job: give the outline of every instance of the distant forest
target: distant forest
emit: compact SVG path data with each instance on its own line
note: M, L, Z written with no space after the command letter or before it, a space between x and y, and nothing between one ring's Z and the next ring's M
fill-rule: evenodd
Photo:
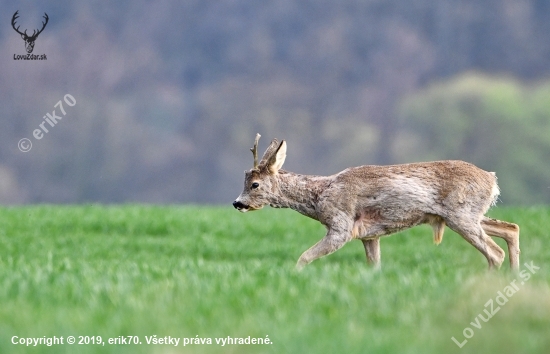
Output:
M508 205L550 203L550 0L288 0L256 1L167 0L104 2L37 1L21 4L1 2L0 39L0 202L4 204L33 203L230 203L242 190L244 169L252 167L251 147L256 132L263 134L259 144L263 150L273 137L288 140L286 169L303 174L332 174L352 165L400 163L436 159L463 159L498 174L502 192L501 200ZM25 54L24 40L12 28L11 19L19 9L18 24L30 31L40 25L45 11L50 21L35 42L34 54L47 54L47 61L14 61L14 54ZM77 104L66 108L66 115L38 141L32 133L55 108L67 93L74 97ZM34 144L29 152L20 152L18 142L26 137Z

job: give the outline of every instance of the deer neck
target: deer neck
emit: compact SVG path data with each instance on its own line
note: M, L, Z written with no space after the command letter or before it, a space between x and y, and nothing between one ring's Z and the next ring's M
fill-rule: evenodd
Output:
M318 221L316 206L320 195L326 188L329 182L329 177L296 174L291 172L280 170L277 179L276 190L272 197L270 204L271 207L280 208L290 208Z

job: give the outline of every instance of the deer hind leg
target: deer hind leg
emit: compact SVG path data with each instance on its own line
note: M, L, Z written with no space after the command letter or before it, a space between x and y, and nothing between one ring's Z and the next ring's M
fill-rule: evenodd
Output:
M464 239L470 243L484 255L488 261L489 269L495 268L500 268L505 256L504 252L484 231L479 221L457 220L451 220L447 219L446 221L448 226L454 231L461 235Z
M373 239L363 239L361 240L364 246L367 259L367 262L371 265L376 269L380 269L380 240L378 237Z
M506 242L508 247L510 264L510 268L514 270L519 270L519 258L520 254L519 241L519 225L485 217L481 221L481 226L487 235L503 238Z
M330 254L336 251L346 244L348 241L352 239L351 235L351 231L347 232L338 232L334 230L329 229L325 237L303 253L300 257L297 263L296 268L300 270L306 265L319 258Z

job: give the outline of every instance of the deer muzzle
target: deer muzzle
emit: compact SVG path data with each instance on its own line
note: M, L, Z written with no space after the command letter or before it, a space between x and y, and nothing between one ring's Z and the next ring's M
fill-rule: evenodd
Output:
M249 210L250 206L246 205L241 202L237 200L236 199L233 203L234 208L242 212L245 212Z

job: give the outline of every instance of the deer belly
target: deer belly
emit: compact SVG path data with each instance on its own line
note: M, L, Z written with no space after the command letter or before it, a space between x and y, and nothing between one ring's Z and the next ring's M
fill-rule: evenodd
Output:
M369 238L389 235L412 227L420 224L424 222L425 216L424 212L416 211L415 212L409 211L406 216L401 213L393 213L389 210L376 209L372 208L366 208L357 213L353 225L352 234L354 238Z

